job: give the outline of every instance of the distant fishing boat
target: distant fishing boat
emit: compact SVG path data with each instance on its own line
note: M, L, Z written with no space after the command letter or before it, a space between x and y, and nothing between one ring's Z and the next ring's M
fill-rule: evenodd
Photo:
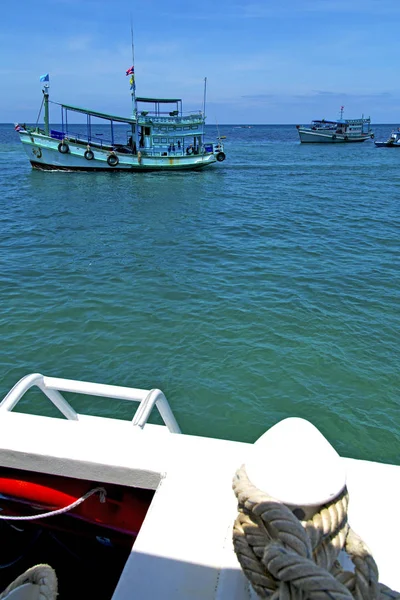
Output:
M400 147L400 128L396 131L392 132L389 138L385 141L375 141L375 146L378 147Z
M206 142L205 137L205 118L206 78L204 82L204 98L203 109L196 112L183 113L182 100L177 98L136 97L134 66L125 71L129 77L132 100L132 115L128 117L119 116L66 104L54 103L61 108L61 128L52 128L49 123L49 74L44 75L40 78L43 83L44 128L17 123L15 127L33 168L41 170L96 171L139 171L162 170L166 171L202 169L215 163L224 161L226 157L221 135L215 142ZM85 115L86 127L71 124L72 115ZM108 125L108 135L103 135L95 132L99 125Z
M304 126L296 125L298 131L301 143L341 143L362 142L368 139L374 139L374 134L370 127L371 122L370 118L348 119L343 118L344 105L341 107L340 118L336 121L331 121L323 119L319 120L313 120L310 126Z

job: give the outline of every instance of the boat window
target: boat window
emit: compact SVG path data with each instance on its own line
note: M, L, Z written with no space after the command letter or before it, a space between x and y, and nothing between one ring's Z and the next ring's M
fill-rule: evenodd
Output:
M161 143L167 143L167 138L161 138Z
M184 126L183 129L185 130L189 130L192 128L189 126Z

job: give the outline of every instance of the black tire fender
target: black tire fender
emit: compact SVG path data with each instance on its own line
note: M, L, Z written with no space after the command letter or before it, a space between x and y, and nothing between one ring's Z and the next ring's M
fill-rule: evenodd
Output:
M114 154L110 154L107 158L107 162L111 167L115 167L119 164L119 160L118 156Z
M85 151L84 155L85 159L89 161L94 159L94 155L93 151L89 148Z
M63 141L59 143L58 147L58 151L63 154L65 154L69 152L69 146L63 139Z

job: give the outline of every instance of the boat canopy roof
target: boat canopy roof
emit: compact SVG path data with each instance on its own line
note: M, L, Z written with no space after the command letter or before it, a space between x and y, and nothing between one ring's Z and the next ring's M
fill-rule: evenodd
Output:
M96 111L93 110L75 106L57 103L53 103L58 105L65 109L73 111L108 120L113 121L131 124L136 124L136 120L132 117L125 117L113 115Z
M334 125L339 124L353 124L370 123L370 118L368 117L369 118L349 119L339 119L335 121L332 121L323 119L317 120L313 120L312 123L319 124L330 124Z
M136 120L133 116L129 117L125 117L97 111L90 109L75 106L71 105L63 104L56 102L52 103L60 106L64 109L112 121L130 124L136 124ZM136 100L138 102L150 103L173 104L183 101L180 99L171 99L149 98L137 97Z
M137 102L152 103L162 103L164 104L181 102L183 100L179 99L168 99L152 98L138 97L136 98Z
M339 122L337 121L332 121L323 119L317 120L319 119L311 121L314 123L323 124L336 124Z

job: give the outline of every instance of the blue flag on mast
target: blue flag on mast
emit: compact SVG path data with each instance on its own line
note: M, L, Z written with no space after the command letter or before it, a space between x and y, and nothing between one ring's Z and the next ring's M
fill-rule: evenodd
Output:
M41 75L40 78L40 82L48 82L49 80L49 74L47 73L48 74Z

